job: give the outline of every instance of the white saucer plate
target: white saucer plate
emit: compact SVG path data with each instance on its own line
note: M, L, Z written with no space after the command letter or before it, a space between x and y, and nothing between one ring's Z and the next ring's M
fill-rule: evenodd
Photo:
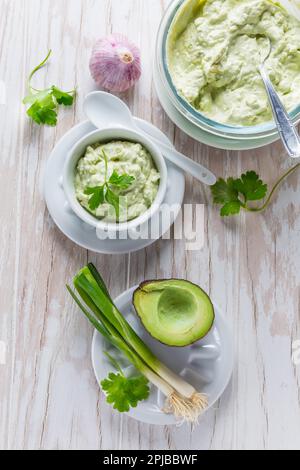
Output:
M68 238L78 245L90 251L105 254L126 254L140 250L152 244L166 233L174 222L182 205L185 191L185 177L182 171L167 161L168 175L168 187L166 196L163 203L178 209L173 211L169 220L167 221L162 220L161 214L157 213L151 222L154 233L159 235L154 239L128 239L122 240L100 239L97 235L96 230L79 219L69 206L67 202L62 184L63 171L66 158L69 152L76 142L89 133L95 130L95 127L88 121L76 125L58 143L55 147L50 156L46 166L44 181L44 196L49 212L55 223L64 234ZM136 122L141 129L171 145L169 140L161 131L151 124L136 118Z
M209 409L215 405L229 384L232 375L234 363L233 343L231 333L226 321L219 308L215 306L216 317L214 326L208 336L201 341L189 347L183 348L172 348L165 346L152 338L145 330L134 311L132 299L136 286L122 294L115 303L138 334L150 347L157 357L171 369L182 376L198 390L206 394L209 399ZM165 401L163 396L155 387L151 387L151 394L148 400L141 402L137 408L131 410L128 414L131 418L144 423L155 425L178 425L174 416L165 414L162 410ZM94 371L99 384L112 372L117 372L107 358L104 352L109 352L116 357L116 352L99 333L95 330L92 346L92 359ZM130 366L118 355L118 359L125 368Z

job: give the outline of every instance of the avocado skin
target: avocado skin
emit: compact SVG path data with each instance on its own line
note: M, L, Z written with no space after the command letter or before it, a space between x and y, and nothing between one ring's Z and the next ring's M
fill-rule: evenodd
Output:
M182 348L191 346L207 336L213 328L215 321L215 309L210 297L200 286L192 282L185 279L173 278L167 279L146 280L141 283L138 288L134 291L132 301L135 311L141 323L144 328L148 333L154 339L165 346L177 348ZM206 297L212 308L213 316L212 322L210 327L205 334L201 335L196 339L192 341L186 345L179 345L168 343L168 344L162 341L154 336L151 331L146 328L142 318L137 309L135 299L137 294L146 286L150 284L157 284L165 282L173 281L184 282L201 290Z

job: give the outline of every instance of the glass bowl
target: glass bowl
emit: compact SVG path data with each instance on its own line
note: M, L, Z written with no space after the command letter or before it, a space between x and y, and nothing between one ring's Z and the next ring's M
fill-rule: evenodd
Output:
M173 0L166 10L160 25L157 38L156 49L156 67L158 71L160 80L168 97L176 109L189 121L206 132L230 139L242 139L246 140L257 139L264 139L268 137L276 136L278 132L274 121L267 122L262 124L248 127L244 126L234 126L217 122L210 119L198 111L183 98L177 91L174 85L168 68L167 57L167 43L171 26L176 15L188 0ZM280 0L280 3L292 14L300 21L300 8L289 0ZM290 114L291 118L296 125L300 122L300 103Z

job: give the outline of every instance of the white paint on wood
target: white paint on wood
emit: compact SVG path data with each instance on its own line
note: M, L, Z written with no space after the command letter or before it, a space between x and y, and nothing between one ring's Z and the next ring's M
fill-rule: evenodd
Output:
M95 39L111 31L125 33L142 47L143 75L139 85L123 96L137 116L150 120L166 132L180 150L207 165L220 176L238 175L242 170L255 169L271 184L285 167L284 152L279 143L257 151L241 152L222 152L194 142L173 126L160 107L153 86L151 66L157 28L167 0L25 0L0 1L0 79L6 89L6 104L0 106L0 185L1 189L0 266L0 340L6 343L6 365L0 366L0 448L25 449L300 449L300 366L292 362L293 346L300 338L299 304L300 258L300 208L299 175L292 176L276 197L273 205L262 215L244 215L234 220L221 220L216 209L211 207L209 190L187 177L186 202L206 204L205 247L199 252L187 252L183 241L161 241L144 251L130 256L97 256L75 246L56 229L47 212L42 196L42 181L46 160L55 143L69 128L83 119L82 102L86 93L95 88L88 71L90 51ZM93 261L105 275L114 296L126 288L148 278L161 277L182 277L201 284L223 308L232 327L237 357L232 383L214 410L210 411L194 431L188 425L180 428L154 428L117 415L106 404L93 375L90 357L92 330L68 297L63 286L88 261ZM22 103L27 74L51 47L54 51L49 66L34 79L38 86L54 83L68 89L77 86L79 93L75 108L61 111L57 129L39 128L27 120Z

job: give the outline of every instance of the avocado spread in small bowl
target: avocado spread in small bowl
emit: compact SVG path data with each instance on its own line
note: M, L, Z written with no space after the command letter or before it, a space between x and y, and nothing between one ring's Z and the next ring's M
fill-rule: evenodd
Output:
M123 128L109 128L92 132L79 141L72 149L66 161L63 180L65 193L72 209L79 218L84 222L100 231L127 232L136 229L149 221L160 208L166 195L168 174L166 163L159 149L148 139L137 132Z
M103 221L114 222L116 217L116 205L119 199L120 207L117 216L118 223L135 219L145 213L151 206L155 200L159 189L160 175L148 150L139 143L117 140L104 143L98 143L87 147L85 154L79 161L76 170L75 182L76 196L81 206Z
M300 12L295 10L296 15L284 8L286 0L279 3L268 0L187 0L174 2L174 7L169 10L169 21L164 26L165 30L162 48L162 67L165 87L172 101L180 112L193 122L220 135L253 137L271 135L276 132L266 91L258 69L267 44L272 44L272 51L266 65L269 75L285 106L295 121L300 119Z

